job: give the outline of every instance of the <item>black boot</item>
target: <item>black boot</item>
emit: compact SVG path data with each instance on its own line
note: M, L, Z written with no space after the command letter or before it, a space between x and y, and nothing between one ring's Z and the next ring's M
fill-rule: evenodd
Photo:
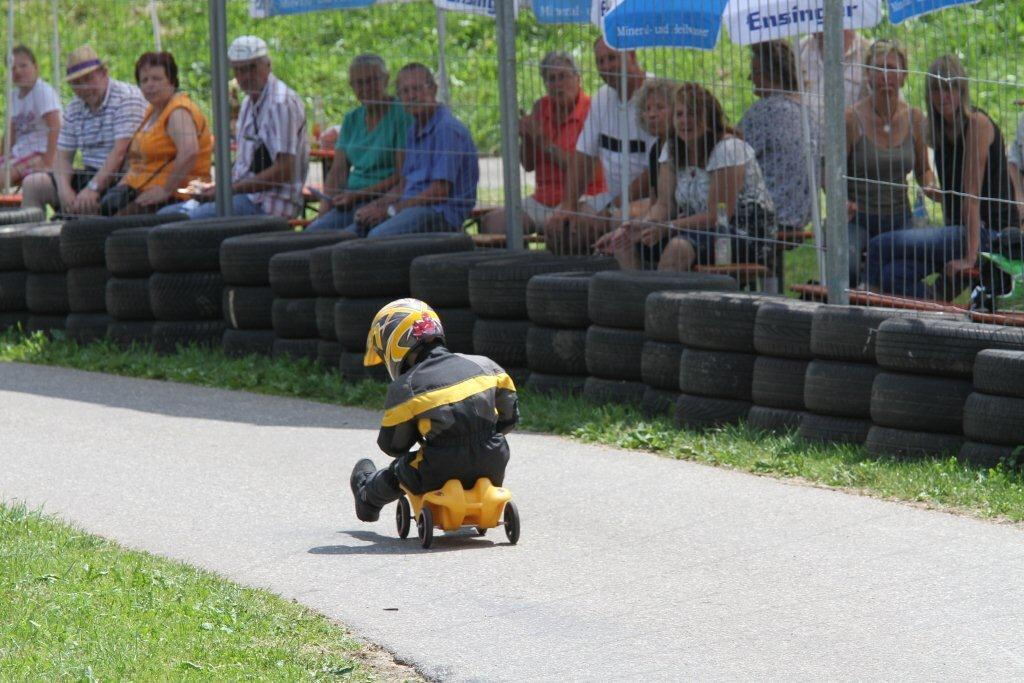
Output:
M355 465L350 476L350 484L355 502L355 511L358 519L365 522L373 522L378 520L381 509L364 501L362 490L366 481L376 472L376 468L372 460L365 458L358 461Z

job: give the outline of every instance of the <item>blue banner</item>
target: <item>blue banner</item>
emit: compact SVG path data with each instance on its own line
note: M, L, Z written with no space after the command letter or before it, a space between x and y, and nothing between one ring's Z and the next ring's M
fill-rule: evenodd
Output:
M532 8L539 24L589 23L591 19L591 13L593 0L532 0Z
M898 24L908 19L920 16L949 7L960 5L975 4L979 0L889 0L889 19L891 23Z
M650 47L676 47L712 50L717 42L722 22L722 16L727 0L622 0L603 17L604 38L610 46L616 49L632 49Z
M250 7L251 17L262 18L277 15L286 15L327 10L362 8L376 4L376 0L251 0Z

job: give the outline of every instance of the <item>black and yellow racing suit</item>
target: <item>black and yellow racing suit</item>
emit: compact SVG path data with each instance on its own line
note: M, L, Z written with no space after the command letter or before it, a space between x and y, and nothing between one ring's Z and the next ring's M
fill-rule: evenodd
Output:
M418 362L389 386L378 441L379 448L395 459L390 467L378 471L363 483L360 494L365 502L378 508L401 497L400 483L415 494L440 488L448 479L459 479L467 489L480 477L487 477L496 485L501 485L510 454L505 436L519 420L518 401L514 383L501 367L486 357L456 354L437 344Z

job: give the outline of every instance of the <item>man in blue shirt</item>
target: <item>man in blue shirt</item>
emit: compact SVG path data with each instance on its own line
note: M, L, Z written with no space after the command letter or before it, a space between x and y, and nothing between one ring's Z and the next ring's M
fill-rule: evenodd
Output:
M360 208L355 215L355 222L347 230L370 238L409 233L437 231L459 231L475 205L479 171L477 152L468 129L452 115L449 109L436 101L437 86L430 68L418 63L410 63L402 68L397 75L397 95L414 122L408 131L400 182L391 192Z

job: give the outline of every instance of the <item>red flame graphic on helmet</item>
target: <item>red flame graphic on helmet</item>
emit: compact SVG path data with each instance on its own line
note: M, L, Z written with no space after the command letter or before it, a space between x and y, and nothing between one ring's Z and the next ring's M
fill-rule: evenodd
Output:
M423 312L420 320L414 323L411 328L411 334L416 339L420 339L425 335L436 335L438 332L437 322L431 317L429 313Z

